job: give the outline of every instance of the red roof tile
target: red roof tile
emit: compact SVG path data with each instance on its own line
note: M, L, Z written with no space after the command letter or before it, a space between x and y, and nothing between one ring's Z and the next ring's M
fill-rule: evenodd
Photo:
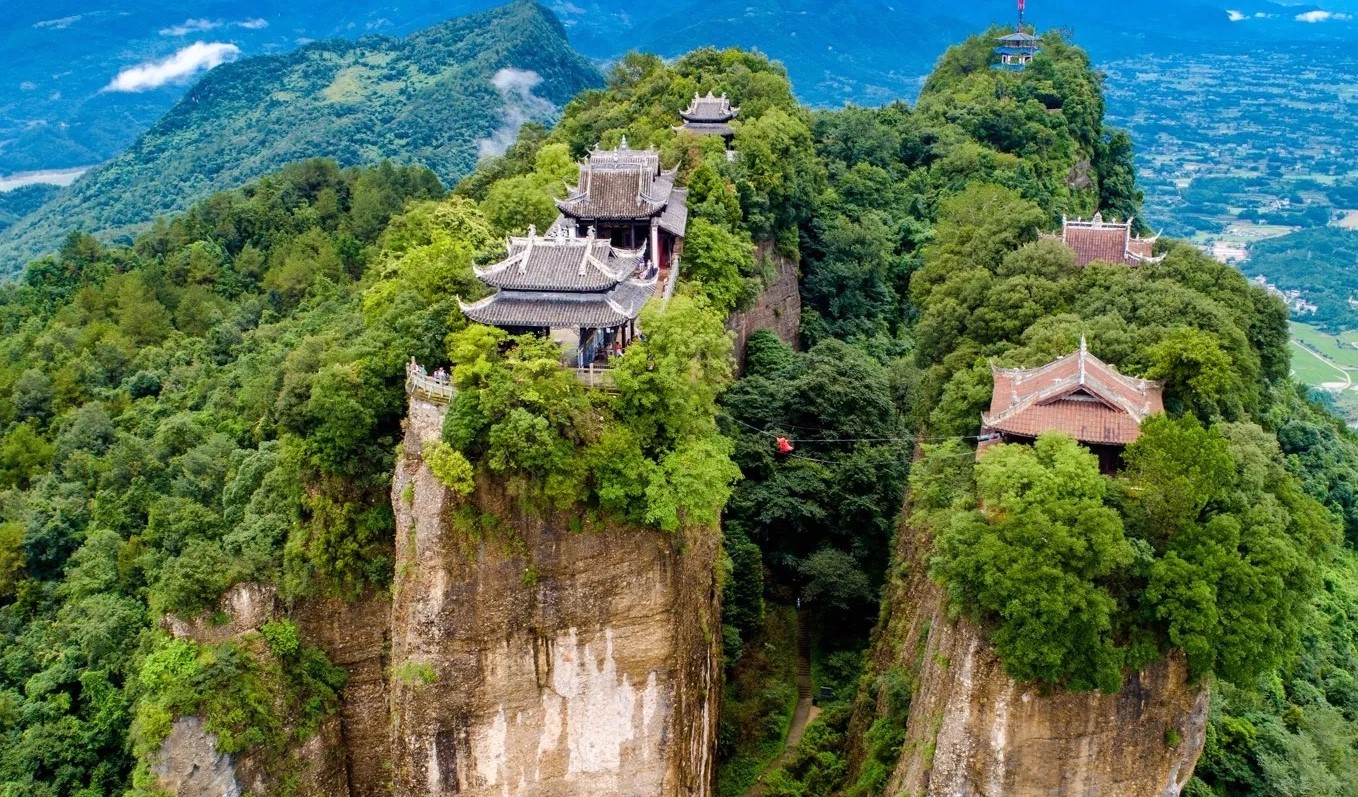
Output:
M1149 262L1156 262L1153 253L1154 240L1131 236L1132 220L1124 222L1107 222L1097 213L1091 221L1063 219L1061 241L1074 252L1079 265L1084 266L1096 261L1125 264L1129 266L1136 266Z
M982 415L983 433L996 432L1025 437L1035 437L1046 431L1062 431L1085 443L1126 445L1138 439L1141 421L1152 414L1163 412L1162 383L1124 376L1089 353L1083 343L1080 350L1045 366L1032 369L993 369L994 388L990 410Z

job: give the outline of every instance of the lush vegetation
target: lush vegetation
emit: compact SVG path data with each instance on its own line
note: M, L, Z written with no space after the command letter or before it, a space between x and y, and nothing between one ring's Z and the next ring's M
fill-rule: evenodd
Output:
M524 0L493 10L451 20L400 39L371 36L354 41L334 40L314 43L288 54L244 59L213 70L126 152L93 171L0 237L0 274L14 274L27 258L56 248L69 228L108 235L138 228L161 213L180 210L213 192L235 187L299 159L322 156L337 159L343 167L386 160L425 165L449 185L472 170L483 146L492 146L496 135L509 139L523 118L544 121L577 92L600 81L596 70L568 46L562 25L544 8ZM518 70L501 77L500 88L492 82L501 69Z
M56 186L40 184L26 186L8 191L0 192L0 233L12 226L24 217L32 213L61 190Z
M1194 675L1219 685L1197 793L1335 793L1355 768L1354 558L1338 548L1358 542L1358 440L1289 383L1285 307L1188 246L1170 244L1155 268L1076 267L1069 251L1037 236L1065 214L1138 212L1128 138L1103 127L1100 82L1083 53L1051 35L1039 60L1022 74L989 70L990 42L978 36L945 55L918 104L811 114L797 104L782 68L748 52L700 50L671 63L634 54L616 64L605 86L571 100L554 130L527 124L505 155L488 159L449 196L429 169L307 161L158 222L129 245L108 247L79 232L0 294L0 746L0 780L14 796L149 793L144 763L178 716L200 715L225 750L256 756L287 784L292 751L334 708L343 677L286 617L220 644L172 637L157 626L166 614L211 622L216 596L243 580L274 584L287 607L316 595L358 596L390 582L393 528L388 496L407 359L451 364L459 393L425 461L458 500L495 478L528 506L577 509L666 533L708 533L722 520L723 643L729 683L721 721L722 789L735 794L770 763L787 723L795 603L813 632L818 680L836 695L795 756L763 776L770 795L879 795L902 742L915 676L905 665L862 667L881 594L891 600L901 572L888 566L907 488L910 531L933 534L930 570L958 611L984 627L1014 677L1068 690L1117 689L1130 670L1182 649ZM466 323L455 304L482 291L470 265L499 257L502 235L552 221L552 199L592 145L654 146L690 191L691 215L680 296L642 316L645 337L616 364L617 393L589 392L561 368L556 345ZM1100 475L1094 457L1067 437L1043 436L1034 447L998 446L976 463L972 446L990 390L990 363L1031 366L1072 351L1081 340L1125 372L1165 380L1168 415L1148 422L1117 479ZM805 316L800 350L764 332L750 338L743 377L735 381L723 321L758 293L769 252L802 259ZM733 160L717 141L674 131L674 110L707 89L730 94L742 108ZM861 739L849 739L850 702L866 712ZM392 677L428 681L433 672L414 661ZM889 605L876 636L892 646Z
M1250 261L1241 268L1248 275L1262 275L1283 291L1300 290L1302 298L1316 306L1316 310L1298 319L1333 333L1358 328L1358 310L1349 302L1358 292L1358 236L1358 232L1334 227L1318 227L1255 243L1250 248Z
M404 407L402 366L407 356L436 357L450 308L407 291L366 309L361 295L376 273L398 273L440 237L439 182L429 170L389 167L342 171L331 160L300 163L239 191L218 195L138 238L133 247L105 248L88 236L71 234L59 255L32 263L23 281L0 287L4 329L0 358L0 561L4 654L0 661L0 780L15 795L117 794L126 788L136 754L156 745L174 715L199 712L236 749L256 748L286 770L285 742L306 736L334 705L334 689L342 679L319 654L283 633L201 649L184 640L172 642L152 627L162 614L197 615L237 580L272 581L289 600L326 591L353 595L390 578L391 522L387 499L392 452ZM409 203L417 203L385 241L378 234ZM127 740L135 716L135 746Z
M1076 268L1068 251L1036 238L1063 213L1087 215L1096 207L1131 216L1139 209L1126 138L1102 131L1098 83L1080 54L1054 45L1023 75L990 72L984 42L975 40L947 54L917 106L820 114L812 130L829 182L802 233L806 354L793 354L766 340L752 340L746 376L726 394L744 474L727 510L728 550L760 547L769 590L791 584L820 613L819 645L850 650L863 647L866 637L815 585L821 573L833 574L834 596L875 592L886 576L871 552L887 545L892 511L882 506L840 538L841 493L827 475L852 477L856 458L879 450L878 480L861 492L881 501L906 473L896 449L922 437L926 454L911 474L912 528L933 530L932 571L958 609L983 624L1014 677L1069 689L1119 689L1127 672L1178 648L1186 653L1194 676L1219 684L1208 750L1196 788L1223 794L1272 793L1294 783L1339 784L1351 765L1353 716L1339 685L1354 676L1343 633L1348 558L1333 559L1341 536L1353 539L1354 440L1341 424L1302 398L1288 380L1286 309L1233 271L1180 244L1155 269ZM1092 455L1058 435L1033 447L999 446L974 466L970 439L990 398L990 361L1018 367L1041 364L1075 349L1083 335L1096 354L1128 373L1166 380L1168 417L1149 423L1119 479L1102 476ZM771 793L783 795L878 794L895 764L914 681L908 669L870 670L860 682L872 711L853 766L842 758L850 713L832 706L789 764L764 776ZM853 390L798 393L798 380L818 362L838 368ZM796 456L776 458L772 435L796 439ZM728 612L754 630L740 595L728 595ZM877 399L890 411L861 420ZM871 596L846 616L861 618Z

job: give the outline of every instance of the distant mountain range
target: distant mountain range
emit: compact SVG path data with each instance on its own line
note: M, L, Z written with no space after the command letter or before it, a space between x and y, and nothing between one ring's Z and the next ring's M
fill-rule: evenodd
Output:
M590 62L571 49L561 24L544 8L522 0L504 7L448 21L401 39L375 36L313 43L287 54L248 58L214 68L127 151L91 172L0 234L0 265L11 274L34 255L53 248L70 228L112 234L188 205L216 191L237 186L295 160L328 155L346 166L385 159L428 165L449 185L469 171L480 155L509 141L525 120L550 122L563 104L584 88L601 84L603 78Z
M116 156L173 105L203 68L239 57L288 52L315 40L382 35L399 37L459 15L492 8L502 0L388 0L379 6L358 0L307 1L282 4L257 0L145 0L114 10L101 0L51 0L41 3L13 3L0 23L0 58L6 79L0 83L0 174L87 166ZM1013 0L887 2L883 0L682 0L646 4L615 0L546 0L566 26L575 49L603 63L632 48L674 56L702 44L753 46L786 63L801 97L812 104L834 106L914 96L922 79L948 44L993 22L1010 24L1016 12ZM1041 27L1070 27L1098 61L1114 59L1130 49L1218 48L1246 52L1250 43L1358 38L1358 0L1321 0L1321 5L1249 0L1133 0L1097 4L1082 0L1030 0L1030 18Z
M302 157L333 155L346 165L386 158L427 163L449 182L467 171L483 147L503 141L509 122L547 118L578 89L599 82L598 66L634 48L672 56L703 45L754 47L787 64L797 92L812 105L876 104L913 96L945 47L990 24L1011 25L1016 14L1012 0L960 4L943 0L674 0L666 4L639 4L613 0L550 0L550 10L524 0L490 11L496 0L392 0L380 8L353 0L283 6L258 0L149 0L117 12L91 7L95 0L54 0L13 9L0 32L0 50L10 82L0 85L0 174L105 163L34 211L36 191L0 207L0 273L13 272L26 258L50 248L71 228L116 232ZM1108 63L1141 53L1205 52L1246 53L1275 44L1358 39L1358 0L1324 0L1326 7L1255 0L1128 0L1117 5L1073 0L1029 0L1029 19L1040 28L1067 27L1098 62ZM447 15L476 11L477 15L443 22Z

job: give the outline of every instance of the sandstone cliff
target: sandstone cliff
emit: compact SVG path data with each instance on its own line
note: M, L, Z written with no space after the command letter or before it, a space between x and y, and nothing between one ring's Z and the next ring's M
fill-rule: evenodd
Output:
M1007 677L980 630L965 620L949 619L944 593L927 575L926 553L932 540L906 526L901 531L896 557L903 574L887 589L884 619L873 653L873 668L879 673L895 668L912 688L904 742L884 794L1003 797L1175 797L1189 780L1204 743L1208 704L1206 687L1189 683L1181 656L1127 677L1120 694L1046 694L1039 687L1022 685ZM858 705L851 736L860 740L866 727L887 708L880 688Z
M743 363L748 339L754 332L765 329L772 331L783 341L799 349L801 312L801 300L799 282L799 268L797 262L778 253L771 243L765 242L756 247L755 260L764 265L767 276L766 285L750 308L731 315L726 326L735 335L733 354L736 363Z
M678 537L640 529L615 527L570 514L527 511L495 484L482 482L466 507L459 507L421 460L423 444L439 435L443 416L436 405L412 399L403 453L392 488L397 521L397 566L393 597L392 674L392 783L396 795L627 795L703 797L712 793L720 628L715 578L719 541L715 532Z
M314 735L295 745L284 762L266 760L249 752L231 757L216 750L216 738L205 730L201 717L179 717L150 767L163 790L178 797L239 797L244 794L268 795L286 792L298 797L368 797L390 794L387 760L387 709L382 657L387 642L389 609L385 596L374 595L355 603L326 598L302 601L291 612L307 642L322 649L332 661L348 670L349 678L341 693L341 712L324 720ZM246 582L235 586L219 598L215 612L189 620L166 616L162 624L172 635L210 646L242 638L285 613L273 586ZM285 790L283 780L291 781Z

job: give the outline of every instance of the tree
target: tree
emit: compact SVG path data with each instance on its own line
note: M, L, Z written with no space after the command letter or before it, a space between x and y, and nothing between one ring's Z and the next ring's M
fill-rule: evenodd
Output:
M925 265L911 283L913 298L919 305L929 304L933 290L955 273L968 269L983 269L993 274L998 272L1007 254L1025 244L1036 240L1039 227L1046 221L1046 214L1034 204L1024 199L1016 191L996 185L975 184L940 203L934 240L925 251Z
M753 271L754 247L748 236L702 218L695 218L689 223L684 244L683 272L686 280L698 282L697 289L709 299L714 310L726 315L751 298L743 277Z
M1078 691L1098 688L1111 694L1121 688L1124 653L1116 635L1117 604L1108 587L1134 562L1134 552L1124 535L1118 512L1104 504L1110 482L1099 474L1097 458L1072 439L1056 432L1041 435L1034 446L1003 445L992 448L976 464L976 481L981 510L954 513L939 530L929 572L945 586L952 603L975 619L994 620L993 642L1008 674L1021 681L1044 681Z
M31 419L41 422L50 418L53 409L54 391L51 381L43 371L33 368L24 371L14 383L11 396L20 420Z
M160 301L140 273L134 273L123 277L117 296L117 315L119 327L126 336L139 345L152 345L160 342L168 336L172 328L170 312Z
M1232 360L1212 333L1188 327L1178 327L1147 351L1145 357L1150 364L1147 377L1165 380L1166 399L1171 409L1193 413L1205 422L1216 418L1237 419L1244 413L1239 397L1243 392Z
M492 186L482 204L482 210L495 229L503 234L524 235L532 225L543 234L551 226L558 212L550 193L533 177L526 175L502 180Z
M1162 553L1151 566L1144 601L1163 623L1170 643L1184 650L1194 676L1213 672L1234 683L1245 684L1285 658L1298 645L1306 602L1318 587L1318 569L1331 558L1340 533L1333 518L1284 471L1276 439L1253 424L1227 424L1205 430L1193 417L1177 420L1149 418L1140 438L1128 450L1128 478L1137 489L1129 520L1131 530Z
M27 489L34 479L49 468L53 459L54 447L43 438L30 423L21 423L11 427L0 442L0 485Z

